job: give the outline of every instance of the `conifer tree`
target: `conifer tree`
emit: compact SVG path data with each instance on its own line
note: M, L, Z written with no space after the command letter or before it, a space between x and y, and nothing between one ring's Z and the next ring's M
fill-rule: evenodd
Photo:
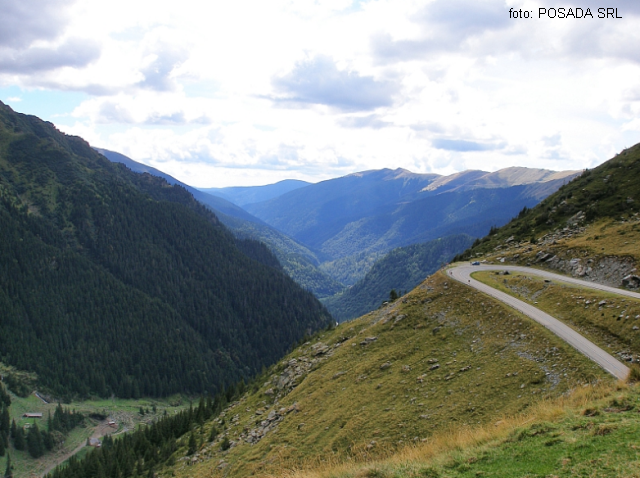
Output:
M10 428L10 418L8 408L8 406L4 406L6 407L1 407L3 408L2 413L0 416L0 434L5 435L5 436L9 434Z
M41 433L36 423L34 426L30 428L26 438L26 442L28 451L30 455L34 458L38 458L44 454L44 446Z
M193 432L190 435L188 446L188 450L187 455L193 455L197 450L197 444L195 436Z
M23 427L16 427L15 429L14 440L14 446L17 450L21 450L19 451L25 450L26 445L24 432L22 428ZM14 420L13 425L15 425L15 421Z
M5 446L3 437L0 437L0 457L4 456L5 454Z
M13 478L12 470L11 459L10 455L8 453L7 460L7 464L6 469L4 474L4 478Z

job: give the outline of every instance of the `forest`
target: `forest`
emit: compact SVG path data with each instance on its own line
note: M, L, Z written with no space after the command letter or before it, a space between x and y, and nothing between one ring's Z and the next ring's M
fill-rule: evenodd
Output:
M332 322L325 308L283 272L277 260L261 242L236 240L215 216L180 186L171 186L161 178L131 172L124 165L112 164L79 138L67 136L35 117L17 114L0 103L0 228L4 237L0 249L0 360L21 369L36 372L39 385L59 398L116 395L120 397L165 396L174 393L215 393L230 384L251 376L280 357L303 336Z

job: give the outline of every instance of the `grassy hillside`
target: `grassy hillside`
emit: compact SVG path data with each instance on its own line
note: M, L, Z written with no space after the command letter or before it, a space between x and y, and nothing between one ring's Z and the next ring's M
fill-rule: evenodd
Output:
M558 397L579 384L609 379L606 373L541 327L497 303L459 284L449 282L444 274L437 273L396 303L324 333L295 350L259 380L255 391L238 401L218 419L204 425L202 432L206 437L214 425L220 433L214 443L204 444L195 460L180 461L160 476L247 476L251 474L280 474L282 469L313 461L352 460L364 451L371 456L384 456L446 432L453 426L474 428L526 410L545 397ZM220 449L226 436L232 446L227 452Z
M471 245L473 238L467 235L450 236L425 243L394 249L376 262L364 278L342 293L326 299L323 302L336 320L341 321L353 319L379 307L384 300L389 300L390 291L395 290L399 294L411 290L445 263L449 262L453 256Z
M640 398L640 387L621 384L600 385L576 388L559 399L543 402L520 414L483 427L469 428L456 427L447 433L440 434L427 441L386 458L375 458L366 452L361 452L351 460L316 463L300 470L290 470L271 475L287 478L415 478L421 477L446 478L489 476L501 478L524 477L562 477L591 476L616 478L637 476L640 469L640 452L637 444L640 439L640 416L637 409Z
M504 247L508 240L511 245L524 241L536 242L543 239L545 235L554 234L556 230L561 231L567 227L573 230L563 235L563 239L570 239L569 234L573 235L581 227L601 220L602 233L612 221L619 221L636 215L640 207L640 143L623 151L608 161L593 169L584 171L582 175L565 185L531 209L523 209L517 218L504 227L480 240L459 258L466 259L482 254L495 253L497 246ZM597 248L602 235L593 229L593 234L582 238L586 241L594 241L583 246L593 249ZM608 247L603 242L600 247Z

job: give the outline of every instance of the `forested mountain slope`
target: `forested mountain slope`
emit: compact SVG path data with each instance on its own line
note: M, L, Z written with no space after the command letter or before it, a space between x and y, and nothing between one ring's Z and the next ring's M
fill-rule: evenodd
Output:
M147 173L165 179L169 184L173 185L177 184L183 187L194 196L194 198L210 208L216 213L221 213L247 221L262 224L263 222L240 207L219 196L213 195L190 186L155 168L143 164L133 160L119 153L101 148L93 148L112 162L122 163L134 172L141 173Z
M156 169L135 161L121 154L96 147L96 150L112 161L124 164L133 171L139 173L146 173L163 178L170 184L178 184L184 187L199 201L213 211L223 224L228 227L238 238L257 240L265 243L277 258L286 272L302 287L311 291L318 297L324 297L332 295L342 290L345 287L318 268L319 261L316 254L290 237L268 225L227 200L191 187ZM235 190L249 190L237 192L242 197L263 197L281 190L277 188L273 189L265 185L266 191L251 192L255 188L228 188ZM303 182L292 182L296 185Z
M440 267L451 260L457 253L472 245L473 237L464 234L440 238L426 243L411 245L394 249L377 261L363 279L342 293L322 301L336 320L341 321L349 320L360 316L381 306L382 302L389 299L390 290L395 290L399 296L411 290Z
M531 207L571 178L574 172L555 173L551 171L522 168L508 168L492 173L473 171L447 177L431 174L415 174L403 169L368 171L309 185L264 202L245 206L248 211L272 226L286 233L303 244L323 254L328 261L363 253L380 253L401 246L424 242L451 234L465 233L476 236L486 234L491 226L504 224L525 206Z
M3 362L37 372L41 384L58 396L67 394L132 396L213 391L252 374L278 358L306 333L326 325L331 318L321 304L308 292L296 285L285 273L275 268L277 261L263 245L252 240L236 246L236 240L210 211L196 201L184 188L147 174L135 174L122 165L111 163L80 138L66 136L36 117L17 114L0 102L0 294L0 354Z

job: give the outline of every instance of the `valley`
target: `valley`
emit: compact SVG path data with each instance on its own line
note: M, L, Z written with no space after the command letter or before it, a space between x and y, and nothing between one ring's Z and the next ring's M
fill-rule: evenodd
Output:
M32 458L27 451L11 450L11 458L14 468L14 477L37 477L44 476L72 456L82 459L91 448L87 443L89 438L101 439L108 435L115 437L149 424L164 416L165 412L170 415L189 407L189 400L180 396L175 396L164 399L153 399L125 400L117 398L76 401L64 404L64 408L83 414L85 418L82 424L74 429L64 437L64 442L52 452L48 453L37 459ZM11 393L11 419L16 421L18 427L31 426L37 423L40 428L46 428L48 414L53 414L58 403L46 403L32 393L24 398ZM43 418L30 419L24 417L24 413L41 413ZM114 425L108 425L111 420ZM139 413L143 410L144 414Z
M625 435L636 437L640 428L633 412L637 398L640 300L636 270L640 229L635 204L636 180L613 181L617 176L635 178L640 146L632 147L596 169L581 173L509 168L492 173L471 171L447 177L414 174L402 169L367 171L315 184L295 182L227 191L217 198L109 151L96 152L83 140L61 134L53 126L3 107L0 117L0 220L4 237L0 256L1 354L6 386L11 390L9 412L22 430L25 411L47 414L58 400L90 417L67 433L66 440L31 458L16 445L16 436L6 439L16 475L157 477L332 476L476 476L532 470L601 473L628 468L588 458L611 452ZM502 464L515 445L531 453L519 468ZM115 432L104 435L104 417L117 417ZM103 447L91 451L82 444L102 434ZM53 403L48 405L31 393L35 390ZM553 464L541 455L550 446ZM627 449L614 451L622 457L636 452ZM577 444L590 443L588 453Z

